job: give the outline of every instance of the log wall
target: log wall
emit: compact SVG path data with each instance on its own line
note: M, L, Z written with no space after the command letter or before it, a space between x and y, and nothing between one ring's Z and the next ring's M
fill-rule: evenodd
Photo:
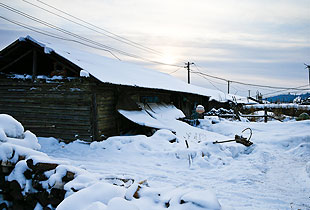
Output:
M47 137L53 137L60 138L66 141L70 141L79 138L89 141L93 139L93 131L94 127L92 123L92 111L93 113L91 87L89 83L79 79L63 82L57 81L48 82L45 80L33 82L30 80L14 79L0 78L0 113L9 114L19 121L24 125L25 130L30 130L38 136Z
M117 99L117 95L115 89L113 86L101 85L97 85L93 92L95 92L93 97L94 99L94 104L97 114L96 113L97 131L97 139L101 140L105 139L105 137L111 136L119 134L117 124L117 116L118 114L116 108Z
M208 105L208 97L184 93L154 89L124 86L102 83L92 78L77 78L69 80L49 81L45 79L38 79L34 82L30 79L12 79L0 74L0 113L9 114L23 124L25 130L30 130L38 136L43 137L54 137L69 142L77 139L81 139L86 141L103 140L107 137L119 134L126 130L135 129L133 124L123 123L122 117L117 111L117 106L120 99L125 99L128 95L134 102L146 102L143 100L158 100L156 102L174 103L176 107L182 110L188 118L190 117L195 104ZM130 103L126 99L125 104Z

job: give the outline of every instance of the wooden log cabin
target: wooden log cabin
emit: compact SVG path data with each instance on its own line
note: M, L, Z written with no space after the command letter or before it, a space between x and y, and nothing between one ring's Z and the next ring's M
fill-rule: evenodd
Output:
M64 46L51 46L52 48L28 36L24 38L20 38L5 48L0 53L0 112L11 115L23 124L25 128L30 130L38 136L54 137L69 141L80 139L88 141L100 140L106 137L120 134L132 129L141 127L122 116L117 110L138 110L137 103L159 103L172 104L184 112L187 117L191 116L193 110L197 104L202 104L208 109L210 94L211 90L187 84L169 75L147 69L141 70L139 66L124 64L119 61L86 52L71 50Z

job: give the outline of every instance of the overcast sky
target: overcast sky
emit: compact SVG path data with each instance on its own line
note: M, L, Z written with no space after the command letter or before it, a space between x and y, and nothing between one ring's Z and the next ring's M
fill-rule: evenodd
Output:
M242 82L285 87L296 87L308 84L308 72L305 68L304 63L310 63L310 0L221 0L217 1L205 0L125 0L121 1L111 0L69 0L65 1L57 0L41 0L95 25L145 46L160 51L161 55L143 51L87 29L41 10L21 0L1 0L1 2L43 20L73 32L117 49L155 61L183 66L187 61L196 63L191 68L195 71L199 70L208 74ZM20 27L0 18L0 45L1 49L21 36L29 34L42 40L52 39ZM181 68L154 64L137 60L115 53L119 58L165 72L187 81L187 73L185 68ZM192 73L191 82L194 84L227 92L227 82L210 78L206 79ZM17 21L64 36L64 34L52 30L0 7L0 13L2 17ZM265 94L273 92L278 90L245 86L231 83L231 92L240 95L247 95L250 88L252 95L258 90ZM36 0L26 0L32 3L54 12L60 13L48 7ZM100 51L102 55L111 56L105 52Z

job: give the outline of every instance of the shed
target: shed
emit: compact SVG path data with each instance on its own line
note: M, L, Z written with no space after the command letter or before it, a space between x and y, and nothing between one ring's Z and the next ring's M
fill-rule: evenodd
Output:
M0 113L10 114L22 123L26 129L30 129L39 136L51 136L69 141L79 138L88 141L100 140L106 137L121 134L133 129L137 130L156 126L140 123L144 127L139 126L127 115L128 111L141 111L141 104L156 104L165 107L175 107L183 111L186 117L190 117L196 105L201 104L210 109L209 104L210 98L217 98L220 92L188 84L167 74L120 61L77 49L72 49L68 46L39 42L29 36L20 38L5 48L0 53Z

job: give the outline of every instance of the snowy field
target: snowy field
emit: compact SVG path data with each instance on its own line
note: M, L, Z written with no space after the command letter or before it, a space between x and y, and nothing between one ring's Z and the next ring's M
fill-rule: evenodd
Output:
M74 180L65 185L65 189L76 189L80 191L67 193L66 199L58 206L58 210L66 209L139 210L169 210L238 209L255 210L261 209L300 209L305 210L310 209L310 120L281 122L273 121L266 123L254 123L223 120L214 117L202 120L197 129L177 120L165 122L168 127L172 128L176 131L176 135L167 130L160 130L150 137L142 136L130 136L112 137L103 142L95 142L87 145L81 141L76 141L70 144L59 143L55 138L37 138L41 147L39 151L45 159L56 159L63 164L50 173L56 176L50 176L49 183L56 180L59 173L66 168L77 171L77 175ZM249 127L254 131L251 140L254 144L249 148L237 143L213 144L212 141L233 139L235 134L241 135L241 131ZM2 149L16 143L10 138L2 141ZM138 182L146 180L139 191L139 199L132 197L138 188ZM22 145L38 150L38 146L31 137L31 143ZM127 179L123 187L112 185ZM4 128L1 139L5 138L5 130L14 131L14 129ZM11 136L17 135L18 127L16 132L10 132ZM246 131L242 135L246 137L250 135ZM188 140L188 149L184 140ZM10 175L10 179L18 178ZM37 206L38 210L43 208Z

